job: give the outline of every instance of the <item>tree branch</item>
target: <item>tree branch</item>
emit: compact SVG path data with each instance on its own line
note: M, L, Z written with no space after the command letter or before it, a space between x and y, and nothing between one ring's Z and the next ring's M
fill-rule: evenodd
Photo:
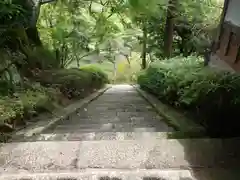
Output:
M41 5L52 2L57 1L55 0L40 0L40 5Z

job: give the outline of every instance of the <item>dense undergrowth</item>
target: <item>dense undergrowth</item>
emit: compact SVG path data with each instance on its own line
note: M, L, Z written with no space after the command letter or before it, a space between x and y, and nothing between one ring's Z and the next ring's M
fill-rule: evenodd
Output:
M15 87L14 92L7 90L7 87L3 88L3 90L0 95L0 132L10 132L19 126L26 125L27 120L35 116L40 113L45 112L51 112L55 109L66 105L75 100L82 98L95 91L103 87L108 81L108 77L101 69L94 66L89 65L78 69L65 69L45 70L39 71L37 74L35 71L35 76L30 79L26 80L20 84L16 84ZM3 80L1 84L4 84Z
M203 60L194 56L187 57L189 58L177 57L164 61L160 61L151 64L149 68L140 74L138 78L138 82L143 89L157 96L161 100L175 107L188 112L197 123L200 123L206 127L207 133L212 136L234 136L239 135L239 130L240 126L238 122L238 110L240 106L240 76L237 74L217 70L203 66Z

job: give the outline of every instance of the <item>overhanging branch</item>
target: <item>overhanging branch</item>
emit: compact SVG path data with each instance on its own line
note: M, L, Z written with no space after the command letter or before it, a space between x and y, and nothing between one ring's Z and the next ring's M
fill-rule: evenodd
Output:
M41 5L52 2L57 1L55 0L40 0L40 5Z

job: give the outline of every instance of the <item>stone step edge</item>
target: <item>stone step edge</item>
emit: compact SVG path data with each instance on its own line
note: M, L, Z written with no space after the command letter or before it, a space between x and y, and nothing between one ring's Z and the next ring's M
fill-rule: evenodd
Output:
M168 139L169 134L166 132L160 132L162 133L156 132L133 132L126 133L118 132L104 132L100 133L81 133L73 134L69 133L59 134L55 134L51 133L47 134L43 134L26 138L25 139L24 141L22 140L21 142L27 142L44 141L44 142L49 141L98 141L109 141L107 140L115 141L122 141L133 140L150 139L148 138L155 139ZM60 138L63 137L63 139L57 139Z
M165 169L161 170L157 169L149 169L151 170L145 169L127 170L117 169L86 169L82 170L69 172L65 171L50 172L36 173L23 172L21 173L9 173L3 174L0 176L0 180L5 180L30 179L28 178L35 179L40 179L38 178L44 179L44 177L49 179L56 178L56 179L61 178L73 178L90 177L94 177L94 179L98 179L100 177L107 177L105 176L112 177L130 176L141 177L159 177L168 178L172 176L178 177L193 178L191 170L173 169Z

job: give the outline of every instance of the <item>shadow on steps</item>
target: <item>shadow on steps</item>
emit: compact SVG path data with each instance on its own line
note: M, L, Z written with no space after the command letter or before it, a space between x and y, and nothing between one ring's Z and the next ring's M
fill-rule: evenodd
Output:
M184 154L185 158L189 163L192 166L191 169L193 177L197 180L235 180L240 179L240 138L233 139L203 139L179 140L179 143L183 146L184 150Z

